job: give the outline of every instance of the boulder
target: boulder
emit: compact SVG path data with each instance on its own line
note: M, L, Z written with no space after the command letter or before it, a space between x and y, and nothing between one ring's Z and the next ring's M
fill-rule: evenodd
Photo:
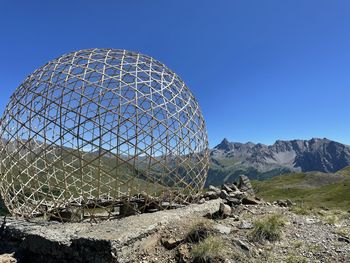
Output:
M237 228L242 229L252 229L254 226L251 222L243 220L242 220L238 226L237 227Z
M223 199L225 199L229 197L229 193L228 195L227 191L223 190L221 190L219 197Z
M162 244L166 249L170 250L178 246L182 241L182 239L179 239L171 237L169 238L163 238L162 240Z
M250 181L248 177L244 175L241 175L239 178L238 188L243 192L245 192L250 195L254 196L255 194L252 186Z
M211 191L215 192L219 194L220 193L220 189L212 185L209 185L209 191Z
M295 204L289 199L288 200L287 198L286 203L289 207L291 206Z
M343 242L349 243L350 245L350 239L346 237L342 236L340 237L338 237L338 241Z
M216 199L219 197L218 193L214 191L209 191L204 194L204 198L208 198L209 200Z
M190 250L189 244L181 244L178 248L177 258L177 262L182 263L188 263L192 262L192 260Z
M240 199L241 199L247 196L246 194L240 191L235 191L237 192L233 192L229 194L229 197Z
M236 206L241 204L242 203L241 199L240 199L233 197L229 197L225 200L227 200L227 204L231 206Z
M239 191L238 187L234 184L230 184L229 186L231 190L232 189L233 192Z
M6 254L0 255L0 263L17 263L17 261L14 257L14 253L10 254Z
M234 191L227 185L225 184L222 185L222 190L224 190L229 193Z
M249 246L244 242L242 240L238 239L234 239L235 244L241 248L244 252L249 252L250 250Z
M275 204L281 207L289 207L293 205L293 202L291 200L287 199L288 200L279 200L275 201Z
M213 229L217 231L222 234L230 234L231 230L231 228L221 224L215 224L213 227Z
M207 201L206 200L205 198L201 198L198 202L199 204L203 204Z
M148 254L153 252L155 251L160 239L160 236L157 234L153 235L151 235L143 239L140 244L140 248L143 252Z
M247 205L257 205L261 203L260 201L252 197L244 197L242 200L242 204Z
M232 211L231 207L230 206L223 203L220 203L219 209L219 213L224 217L227 217L231 215Z
M135 206L133 205L135 204L128 204L126 203L120 206L119 214L122 216L126 216L135 215L139 213L139 212Z
M150 195L144 191L143 190L140 194L141 198L142 197L149 202L150 201L154 201L156 198L151 195Z

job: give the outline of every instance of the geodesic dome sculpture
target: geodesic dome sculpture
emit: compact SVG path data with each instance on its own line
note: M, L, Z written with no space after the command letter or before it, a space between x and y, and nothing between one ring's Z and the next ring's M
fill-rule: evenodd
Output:
M61 219L70 213L69 221L73 212L81 219L99 214L109 217L118 214L118 206L127 204L134 209L143 210L151 205L166 208L194 194L203 187L208 169L208 143L204 120L197 102L188 88L180 78L163 64L148 56L124 50L106 49L91 49L69 53L51 61L37 70L22 83L12 96L2 117L0 135L2 146L0 153L1 157L1 194L10 213L30 218L37 215L55 216Z

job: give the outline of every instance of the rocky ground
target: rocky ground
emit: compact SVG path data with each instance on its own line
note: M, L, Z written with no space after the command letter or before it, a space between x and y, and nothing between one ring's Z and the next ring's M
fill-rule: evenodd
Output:
M289 207L282 207L278 205L245 205L233 209L233 215L226 218L217 219L199 218L194 218L158 231L140 242L147 245L144 250L139 247L128 247L129 258L122 262L182 262L193 262L194 260L191 256L191 251L197 244L188 240L188 235L197 224L206 224L212 229L211 235L215 236L222 247L217 249L219 253L213 252L215 257L207 262L350 262L350 241L349 237L350 223L350 213L337 211L319 211L318 214L306 215L297 214ZM260 219L267 218L271 215L277 215L283 220L280 239L273 241L265 240L253 241L252 236L255 228L254 223Z
M287 200L269 203L254 197L249 181L243 177L238 184L224 185L220 188L211 187L199 204L190 205L184 208L132 216L123 219L94 223L66 223L28 222L16 219L7 219L0 232L0 247L3 253L16 253L4 256L0 262L85 262L141 262L145 263L158 262L304 262L350 262L350 211L319 209L310 210L293 204Z

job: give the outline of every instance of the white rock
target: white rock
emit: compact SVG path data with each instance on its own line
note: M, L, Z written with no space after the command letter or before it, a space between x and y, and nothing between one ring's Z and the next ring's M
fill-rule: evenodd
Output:
M230 234L231 230L231 228L221 224L215 224L213 227L214 229L219 231L222 234Z

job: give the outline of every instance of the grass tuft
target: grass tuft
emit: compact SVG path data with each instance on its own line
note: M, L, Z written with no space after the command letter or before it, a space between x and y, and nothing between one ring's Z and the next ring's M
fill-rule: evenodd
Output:
M286 262L287 263L305 263L307 262L307 258L303 257L304 256L299 256L292 254L291 254L287 257Z
M334 232L336 234L343 237L350 238L350 227L339 227L341 228L337 228Z
M331 225L335 225L339 220L337 216L335 215L329 215L325 217L323 221L324 221L324 223Z
M194 224L191 227L187 235L187 241L191 243L197 243L205 239L213 232L212 223L211 223L208 221L199 221Z
M281 239L282 233L282 228L285 224L285 222L281 214L272 214L260 220L253 222L254 226L254 228L250 235L251 240L255 242L261 242L266 240L271 241L276 241Z
M226 254L226 251L224 242L217 237L213 236L208 237L192 247L191 255L193 259L193 262L202 263L216 262L223 258L221 257Z
M290 211L296 214L301 215L310 215L312 212L311 208L308 207L300 204L296 204L298 205L294 205L290 207Z

